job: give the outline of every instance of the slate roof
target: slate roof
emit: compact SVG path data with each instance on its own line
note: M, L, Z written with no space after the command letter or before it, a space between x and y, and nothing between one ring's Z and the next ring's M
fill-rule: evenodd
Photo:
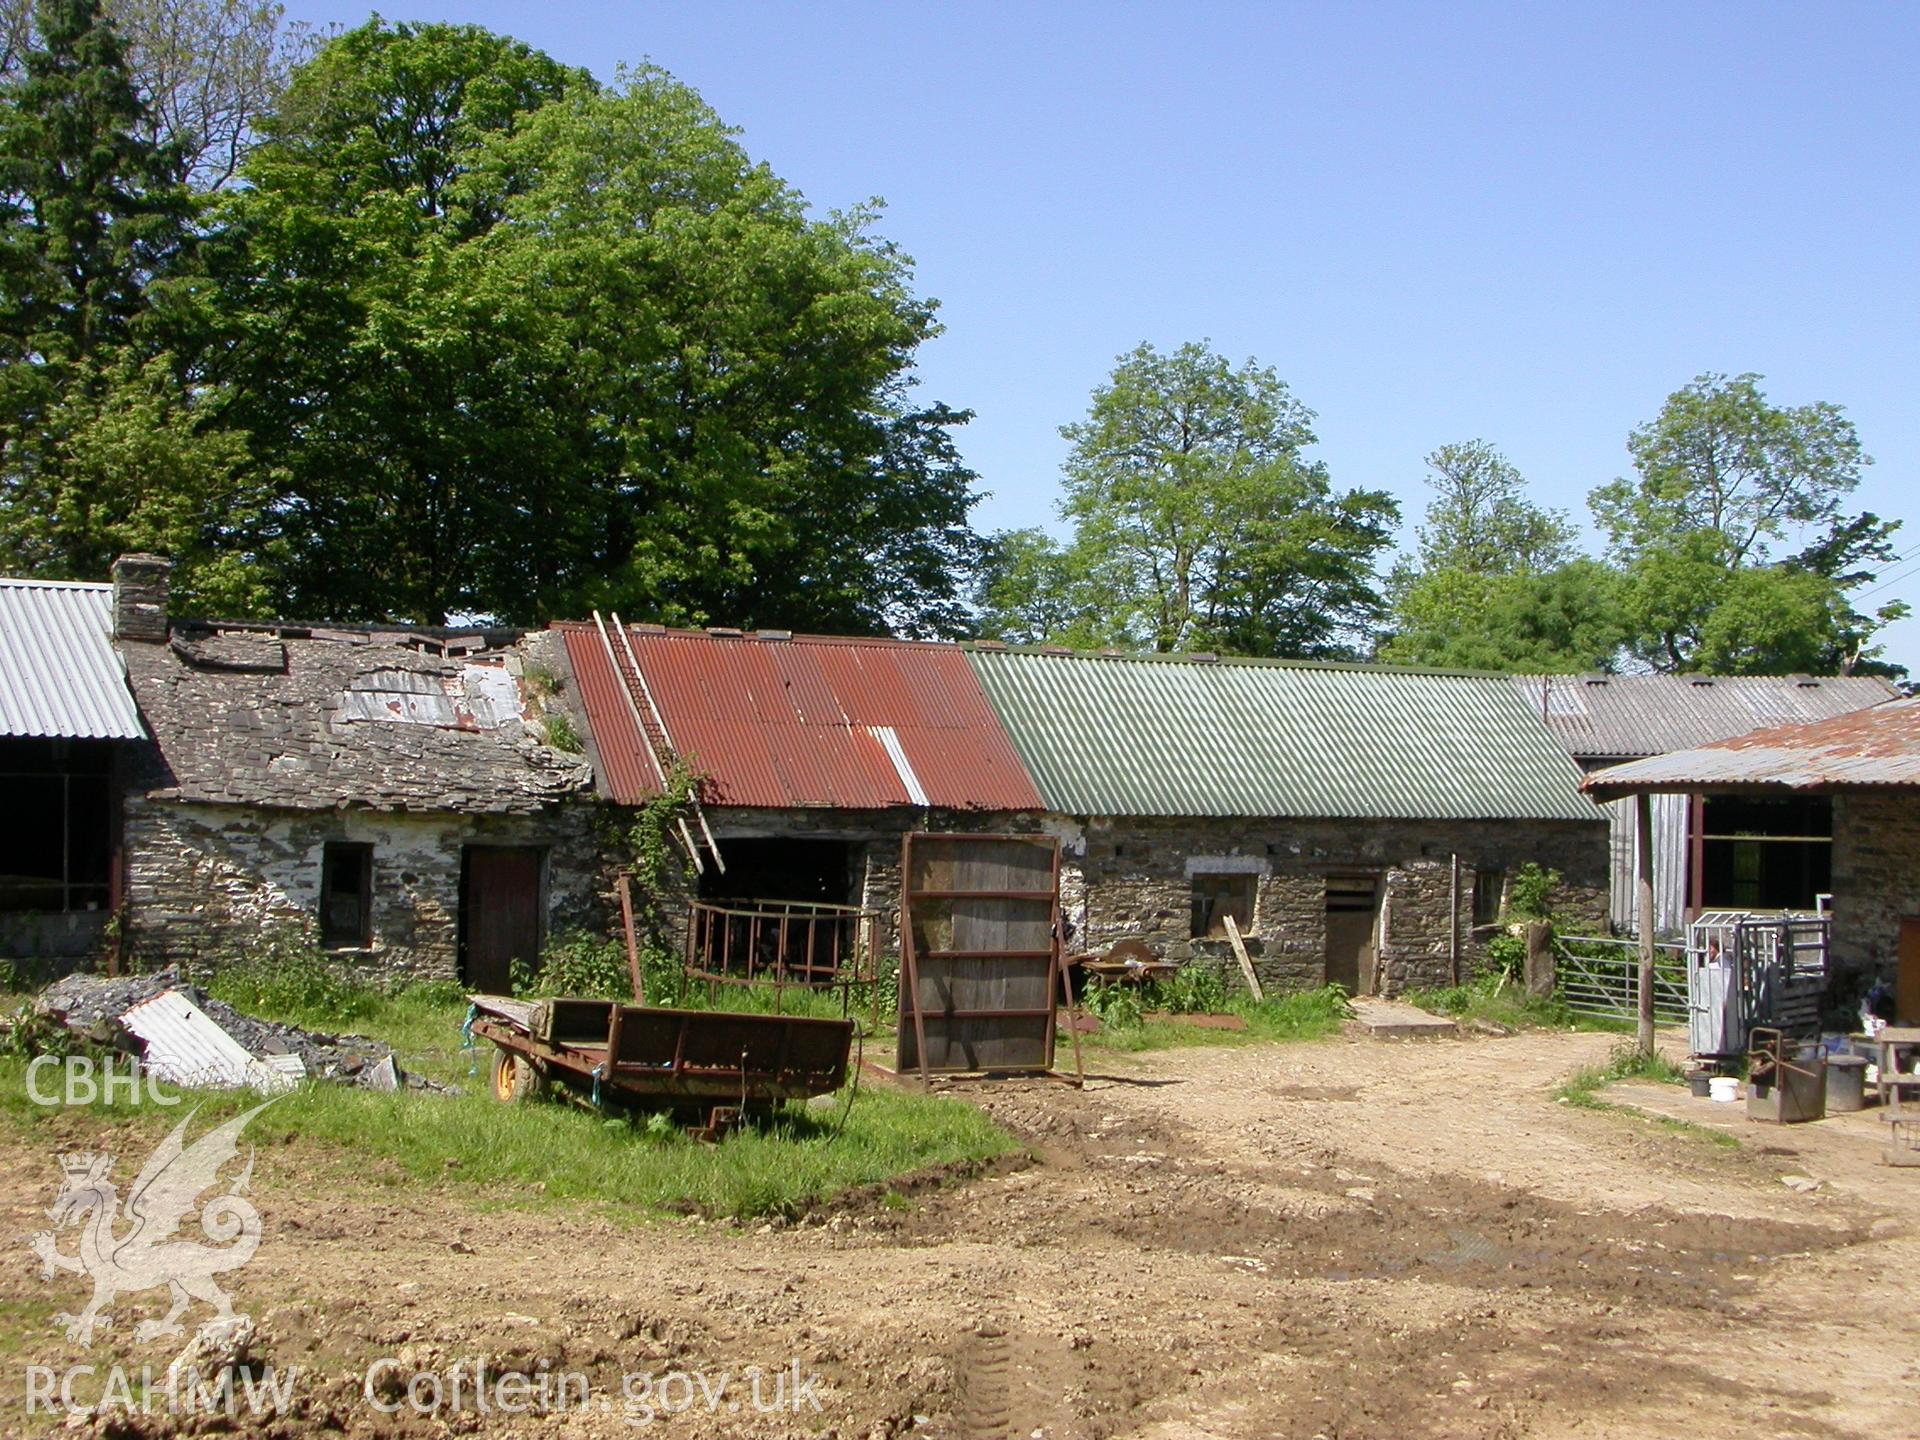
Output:
M99 739L139 739L145 735L112 640L112 589L107 585L0 578L0 735L15 737L57 737Z
M1884 680L1863 677L1650 675L1628 676L1514 676L1511 680L1533 712L1541 716L1573 756L1588 760L1618 760L1692 748L1768 726L1816 721L1879 704L1900 693Z
M1902 699L1813 723L1767 728L1685 751L1657 756L1598 771L1585 782L1589 791L1611 796L1644 792L1731 790L1818 792L1859 788L1920 787L1920 698Z
M512 814L538 811L592 786L585 759L541 745L528 727L511 651L447 657L383 636L337 634L330 639L270 631L178 628L169 644L126 642L122 647L132 689L154 739L140 785L155 798L300 810L360 808L382 811Z
M1050 809L1075 815L1600 820L1602 812L1579 792L1580 770L1505 676L1288 662L1178 657L1129 657L974 646L968 656Z

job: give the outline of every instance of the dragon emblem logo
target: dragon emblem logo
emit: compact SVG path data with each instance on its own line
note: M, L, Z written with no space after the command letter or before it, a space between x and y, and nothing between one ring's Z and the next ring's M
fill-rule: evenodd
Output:
M95 1330L111 1325L111 1308L118 1296L166 1286L172 1303L164 1318L140 1322L135 1337L144 1340L181 1334L180 1317L196 1299L215 1307L218 1319L235 1319L231 1301L214 1277L245 1265L257 1250L261 1229L258 1212L244 1196L250 1181L253 1152L231 1186L199 1208L199 1226L211 1244L174 1238L204 1192L221 1184L220 1169L237 1156L242 1131L270 1100L209 1131L188 1146L184 1136L196 1110L186 1116L148 1158L123 1202L109 1177L114 1158L108 1154L71 1154L60 1157L65 1181L48 1213L56 1228L37 1233L30 1242L47 1279L64 1270L90 1276L95 1290L82 1312L58 1314L55 1321L77 1344L90 1344ZM80 1225L78 1250L70 1255L57 1249L55 1229Z

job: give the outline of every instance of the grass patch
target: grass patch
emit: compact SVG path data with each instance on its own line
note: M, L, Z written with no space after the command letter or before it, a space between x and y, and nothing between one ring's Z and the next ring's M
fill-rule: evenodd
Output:
M1602 1092L1616 1082L1635 1079L1680 1085L1686 1083L1685 1071L1659 1051L1649 1056L1641 1054L1633 1042L1623 1042L1615 1046L1606 1064L1581 1067L1553 1091L1556 1100L1585 1109L1628 1114L1666 1133L1703 1140L1721 1148L1738 1149L1741 1142L1735 1135L1690 1121L1646 1113L1602 1098Z
M1084 1044L1109 1051L1131 1053L1200 1046L1222 1046L1319 1040L1337 1033L1354 1012L1343 989L1337 985L1273 996L1260 1003L1244 1000L1228 1002L1218 1013L1236 1014L1246 1021L1245 1030L1228 1030L1181 1023L1175 1020L1148 1020L1132 1007L1110 1007L1102 1017L1102 1030L1082 1038Z
M838 1134L839 1110L819 1114L788 1106L764 1127L738 1130L716 1145L691 1141L671 1126L604 1116L564 1102L505 1105L491 1097L486 1082L493 1047L461 1048L465 998L453 985L433 984L356 997L350 1027L323 1007L332 998L295 987L266 995L225 982L211 990L277 1002L244 1007L262 1017L333 1032L348 1028L393 1045L404 1067L463 1087L461 1095L382 1094L313 1081L276 1101L250 1124L246 1139L261 1150L268 1174L275 1146L299 1146L302 1164L330 1164L364 1182L468 1189L487 1203L588 1203L631 1215L693 1211L737 1219L796 1213L849 1187L875 1184L929 1168L988 1160L1016 1149L1017 1141L975 1108L956 1099L861 1086ZM259 1101L245 1092L177 1092L185 1108L107 1104L57 1109L35 1107L26 1092L24 1059L0 1058L0 1123L19 1137L52 1149L94 1144L122 1153L119 1180L131 1180L135 1147L152 1144L198 1104L192 1134Z
M1409 991L1404 998L1414 1006L1461 1021L1484 1021L1511 1029L1553 1029L1620 1033L1634 1029L1632 1021L1607 1019L1576 1013L1557 997L1536 997L1500 973L1492 973L1458 986Z
M1577 1070L1554 1090L1554 1099L1585 1108L1617 1108L1600 1098L1600 1092L1614 1083L1630 1079L1644 1079L1662 1083L1685 1084L1685 1075L1681 1067L1657 1051L1650 1055L1642 1054L1633 1042L1623 1042L1615 1046L1605 1064L1585 1066Z

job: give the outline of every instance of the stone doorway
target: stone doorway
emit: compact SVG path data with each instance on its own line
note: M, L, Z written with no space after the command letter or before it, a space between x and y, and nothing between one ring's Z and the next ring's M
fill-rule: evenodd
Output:
M1379 874L1344 874L1327 876L1325 893L1326 983L1341 985L1351 995L1373 994L1381 888Z

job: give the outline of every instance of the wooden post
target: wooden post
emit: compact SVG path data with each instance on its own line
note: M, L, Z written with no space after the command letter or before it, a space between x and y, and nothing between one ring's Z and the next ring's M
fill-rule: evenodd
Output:
M1555 966L1551 943L1552 925L1545 921L1529 921L1525 927L1524 940L1526 951L1524 978L1527 993L1541 999L1551 998L1555 985Z
M1655 925L1654 848L1651 794L1642 791L1635 798L1639 957L1637 1049L1642 1056L1651 1056L1654 1050L1654 994Z
M1232 950L1238 962L1252 998L1257 1003L1265 1003L1262 986L1242 939L1237 923L1232 914L1224 916L1225 925Z
M1462 981L1459 909L1460 905L1461 867L1458 853L1451 855L1449 957L1450 963L1451 985L1458 987Z
M628 874L622 870L617 881L625 942L629 964L634 1003L638 1005L646 1005L643 968L637 941L630 884Z

